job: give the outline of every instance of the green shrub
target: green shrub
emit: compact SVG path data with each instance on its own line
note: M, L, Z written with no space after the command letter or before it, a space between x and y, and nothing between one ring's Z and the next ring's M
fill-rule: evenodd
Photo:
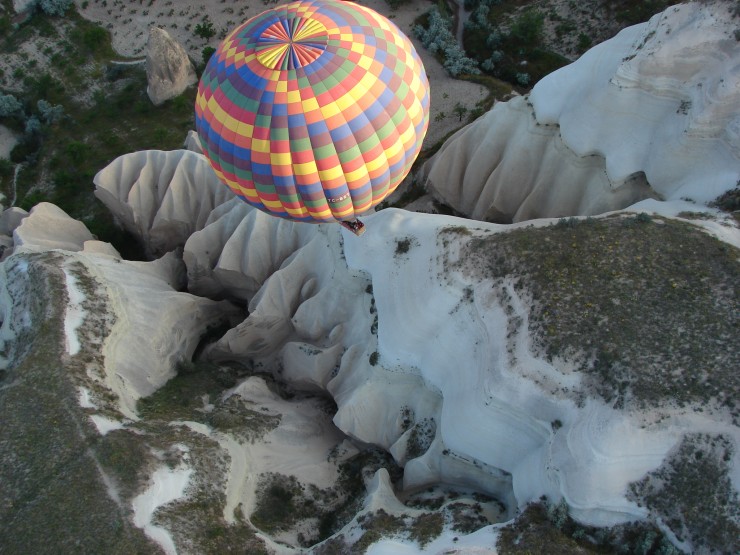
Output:
M92 26L84 29L81 39L83 45L91 52L95 51L111 39L107 30L98 26Z
M527 48L531 48L540 44L544 26L544 14L535 9L527 9L516 19L510 28L509 35L510 39L515 43Z
M207 15L203 18L203 22L196 25L194 29L195 35L207 41L211 39L216 33L214 26Z
M207 65L208 62L216 50L216 49L210 46L207 46L203 48L202 53L202 60L204 65Z
M302 487L295 476L286 476L275 473L261 474L261 482L257 489L257 496L256 507L250 518L253 524L265 532L273 533L281 530L285 530L302 517Z
M405 238L403 239L397 239L396 244L395 255L407 254L410 249L411 245L411 238Z

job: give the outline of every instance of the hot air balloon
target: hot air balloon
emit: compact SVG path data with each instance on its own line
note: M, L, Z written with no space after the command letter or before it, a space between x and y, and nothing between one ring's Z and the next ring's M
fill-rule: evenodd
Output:
M314 223L339 222L358 235L365 229L357 217L373 208L397 188L409 171L420 150L429 120L429 85L422 63L410 40L388 19L370 9L354 3L334 0L301 0L270 9L242 24L229 34L209 60L199 83L196 105L196 127L204 153L219 178L247 203L272 215L296 221Z

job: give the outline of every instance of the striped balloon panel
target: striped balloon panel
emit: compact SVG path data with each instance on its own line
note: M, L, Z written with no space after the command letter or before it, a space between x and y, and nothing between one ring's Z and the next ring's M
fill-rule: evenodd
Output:
M378 204L400 184L418 155L428 125L429 101L428 83L422 63L409 39L388 19L361 5L331 0L306 0L279 6L254 17L230 33L210 59L200 81L196 103L196 126L205 154L220 179L249 204L277 216L314 223L352 219Z

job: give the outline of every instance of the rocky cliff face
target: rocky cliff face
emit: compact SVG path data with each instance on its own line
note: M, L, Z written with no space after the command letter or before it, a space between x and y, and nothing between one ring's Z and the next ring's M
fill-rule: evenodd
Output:
M456 133L426 165L421 173L429 192L459 212L475 219L505 223L540 217L593 215L626 207L641 199L656 198L667 200L689 199L706 204L735 187L740 180L740 123L736 108L740 102L740 44L736 37L738 16L730 2L691 2L669 8L646 23L630 27L584 54L578 61L542 79L527 96L496 105L488 114Z

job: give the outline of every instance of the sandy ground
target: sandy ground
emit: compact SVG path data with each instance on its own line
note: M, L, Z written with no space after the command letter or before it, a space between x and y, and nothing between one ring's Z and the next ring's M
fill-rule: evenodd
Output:
M270 0L258 0L247 4L242 0L142 0L138 1L108 0L90 0L86 2L75 0L79 10L85 18L99 23L111 32L113 46L122 57L135 58L145 56L149 27L156 26L163 28L184 46L194 60L201 61L203 48L207 46L217 47L221 39L236 26L274 5ZM485 98L487 91L483 86L450 78L441 65L413 37L414 20L428 10L431 5L427 0L413 0L397 10L391 10L385 0L363 0L362 4L372 8L390 19L411 38L423 62L429 79L431 91L430 125L424 144L427 149L451 131L463 125L452 112L458 101L471 111L477 102ZM207 14L218 34L208 42L194 34L195 26L202 22ZM434 120L441 111L448 116L438 121Z

